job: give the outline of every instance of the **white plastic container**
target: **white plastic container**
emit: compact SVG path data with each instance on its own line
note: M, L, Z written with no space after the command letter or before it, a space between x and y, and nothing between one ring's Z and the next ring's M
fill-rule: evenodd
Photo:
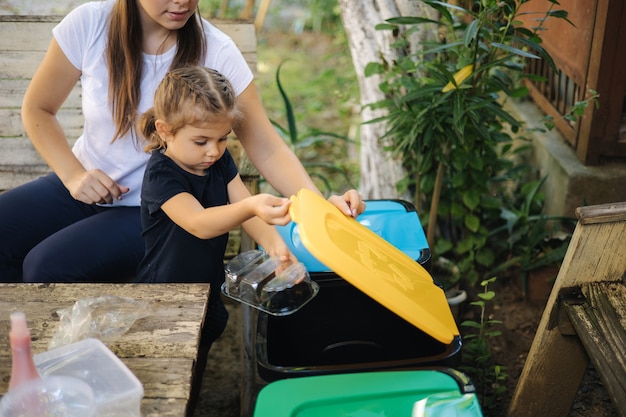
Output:
M86 382L93 389L97 417L141 417L140 409L143 396L143 387L140 381L114 353L100 341L91 337L77 342L34 355L35 365L43 378L54 376L70 376Z

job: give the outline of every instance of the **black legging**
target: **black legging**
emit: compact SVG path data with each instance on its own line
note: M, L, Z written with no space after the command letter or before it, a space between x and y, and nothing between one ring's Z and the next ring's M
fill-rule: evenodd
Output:
M103 207L85 204L74 199L55 174L51 174L1 194L0 195L0 282L118 282L131 281L135 276L137 266L144 253L144 243L141 234L140 207Z

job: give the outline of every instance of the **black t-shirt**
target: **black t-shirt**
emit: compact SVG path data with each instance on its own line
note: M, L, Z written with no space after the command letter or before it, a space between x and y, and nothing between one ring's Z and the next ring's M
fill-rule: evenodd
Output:
M141 194L141 218L146 250L144 257L139 266L136 282L164 283L171 282L189 283L193 282L210 283L217 289L224 280L224 268L223 259L228 239L228 233L211 239L201 239L192 235L176 224L161 209L162 204L174 196L184 192L192 194L205 208L228 204L227 184L237 175L237 167L228 151L213 165L209 168L204 176L194 175L182 169L173 161L158 151L154 151L149 159L144 176Z

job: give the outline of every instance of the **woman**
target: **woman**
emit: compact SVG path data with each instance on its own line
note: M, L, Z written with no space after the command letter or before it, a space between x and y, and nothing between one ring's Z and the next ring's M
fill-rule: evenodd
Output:
M197 9L198 0L106 0L81 5L71 12L53 30L53 39L25 94L22 109L23 123L32 143L55 173L0 195L0 280L20 282L98 282L131 280L144 251L139 210L141 181L148 157L142 150L132 127L137 116L151 107L155 89L169 69L196 64L217 69L230 80L241 104L244 119L235 132L254 165L273 187L288 197L302 188L316 189L302 165L277 134L268 119L254 85L252 74L232 40L201 18ZM55 115L79 79L82 83L84 123L84 132L71 149ZM364 202L354 189L342 195L328 199L347 215L355 216L364 210Z

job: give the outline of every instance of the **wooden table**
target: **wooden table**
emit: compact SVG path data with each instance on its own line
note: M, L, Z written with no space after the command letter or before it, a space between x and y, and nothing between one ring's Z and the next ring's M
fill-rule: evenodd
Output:
M152 314L135 322L131 329L108 347L129 367L143 384L144 394L141 407L143 416L185 416L199 346L200 332L206 310L209 291L209 284L0 284L0 394L7 391L11 368L10 347L8 337L10 326L10 311L24 311L31 331L34 354L48 350L48 345L59 325L58 310L72 306L78 299L105 295L114 295L149 301Z

